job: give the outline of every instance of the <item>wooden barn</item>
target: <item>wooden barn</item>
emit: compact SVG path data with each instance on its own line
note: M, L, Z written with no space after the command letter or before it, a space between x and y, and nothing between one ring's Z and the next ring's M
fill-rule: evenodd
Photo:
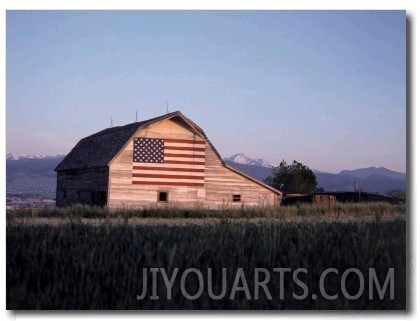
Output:
M58 207L80 203L114 208L121 207L145 207L168 206L217 208L228 207L256 207L279 206L282 196L281 192L251 177L224 163L220 156L201 128L178 111L155 118L118 127L109 128L82 139L78 143L56 168L57 176L57 184L56 203Z

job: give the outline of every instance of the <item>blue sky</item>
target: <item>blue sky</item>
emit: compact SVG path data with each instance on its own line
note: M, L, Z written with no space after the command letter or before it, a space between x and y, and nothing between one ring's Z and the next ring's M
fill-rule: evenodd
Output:
M179 110L200 125L223 157L242 152L253 158L264 158L277 165L283 158L290 163L295 159L314 169L331 172L370 166L382 166L399 171L406 171L406 17L403 11L27 11L8 11L6 15L6 151L20 154L66 154L83 137L108 127L112 116L114 126L134 122L137 109L139 119L146 119L166 113L166 101L170 111Z

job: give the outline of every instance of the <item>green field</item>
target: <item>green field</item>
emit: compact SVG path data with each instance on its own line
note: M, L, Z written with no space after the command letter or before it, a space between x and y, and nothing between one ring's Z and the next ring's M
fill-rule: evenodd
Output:
M211 225L164 226L132 226L127 219L119 224L103 223L96 227L73 219L61 226L23 224L10 216L19 214L9 212L7 222L6 288L7 308L12 310L29 309L203 309L371 309L391 310L406 308L406 223L404 218L392 218L396 211L394 207L389 213L384 209L370 212L374 219L367 221L355 221L317 222L313 220L294 222L283 220L288 215L306 215L295 208L294 213L276 212L276 222L251 222L222 219L219 223ZM350 268L359 269L364 280L364 292L356 299L348 299L343 294L341 282L343 273ZM369 298L369 268L373 268L380 284L384 284L390 268L394 269L393 286L394 299L389 285L381 300L377 288L373 288L373 297ZM163 268L170 277L177 267L179 271L174 280L170 300L161 272L156 273L156 289L152 287L153 276L150 268ZM270 278L266 286L273 299L268 298L262 287L255 289L255 268L267 269ZM348 295L356 296L360 288L360 279L356 273L349 273L344 283ZM337 269L338 274L330 273L325 280L325 290L329 295L338 294L337 299L327 300L320 294L319 283L321 273L329 268ZM223 292L222 269L226 268L226 294L217 300L211 298L208 289L208 268L212 269L212 289L215 294ZM200 271L204 280L201 296L194 300L188 300L182 288L190 295L200 292L198 275L194 273L187 274L182 284L181 275L190 268ZM308 273L300 273L299 278L307 287L307 296L302 299L293 298L305 294L304 289L292 279L293 272L300 268L306 269ZM250 295L244 290L243 278L237 285L237 292L233 288L239 269L243 269L245 281ZM273 272L275 268L290 268L291 272L285 274L283 287L277 272ZM136 298L143 293L143 271L147 267L147 290L142 301ZM315 215L341 215L336 213L321 214L316 208ZM264 280L264 274L260 274L257 281ZM79 216L90 216L81 210ZM388 214L391 218L386 220L381 219ZM279 296L282 287L283 297ZM260 298L254 297L257 291ZM154 295L160 296L156 301Z

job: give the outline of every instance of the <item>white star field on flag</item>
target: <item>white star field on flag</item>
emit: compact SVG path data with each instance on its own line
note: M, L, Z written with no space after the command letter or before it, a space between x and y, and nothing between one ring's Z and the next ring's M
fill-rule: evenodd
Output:
M133 160L134 162L153 163L164 163L164 139L146 138L134 138L134 145Z

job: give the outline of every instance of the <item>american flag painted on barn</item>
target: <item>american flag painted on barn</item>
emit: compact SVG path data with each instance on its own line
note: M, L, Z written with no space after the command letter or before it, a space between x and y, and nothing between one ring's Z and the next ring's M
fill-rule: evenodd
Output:
M205 163L205 141L201 139L193 139L153 138L138 137L134 138L132 184L150 185L183 186L204 187Z

